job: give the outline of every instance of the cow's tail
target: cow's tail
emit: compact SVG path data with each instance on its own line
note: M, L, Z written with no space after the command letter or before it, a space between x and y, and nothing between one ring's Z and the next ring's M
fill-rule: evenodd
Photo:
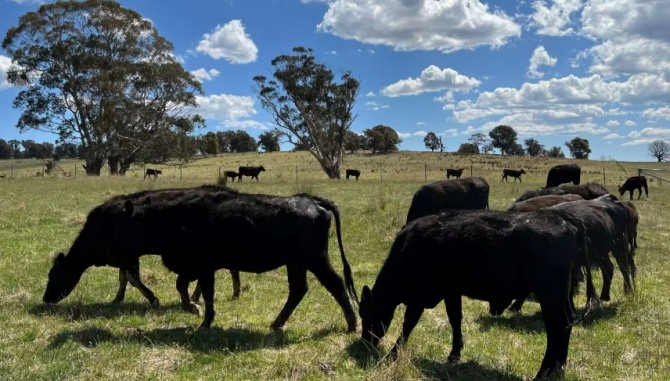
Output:
M341 222L338 208L333 202L313 195L305 194L301 194L300 196L308 197L318 203L319 205L333 214L335 221L336 231L339 248L341 255L341 259L343 263L343 267L345 286L350 297L359 305L359 299L355 288L351 266L346 258L342 242L341 229Z

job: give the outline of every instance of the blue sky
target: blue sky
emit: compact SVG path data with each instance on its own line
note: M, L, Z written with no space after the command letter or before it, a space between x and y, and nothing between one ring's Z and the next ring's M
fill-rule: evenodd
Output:
M245 129L253 137L274 126L272 119L262 108L254 92L254 75L272 76L271 60L297 46L312 47L316 58L337 73L348 70L361 82L352 128L356 133L383 123L395 129L403 138L400 149L426 151L423 139L427 131L441 135L448 151L454 151L474 133L487 132L499 124L511 125L519 134L518 142L531 137L548 147L559 145L568 154L564 143L577 136L590 140L593 157L629 161L651 161L646 144L659 138L670 142L670 27L670 0L459 1L455 0L230 0L172 1L124 0L119 3L151 20L159 33L172 42L184 68L201 79L205 93L199 100L199 112L207 118L206 131ZM0 48L0 138L54 142L57 136L34 131L20 134L15 127L20 111L11 107L18 90L8 84L4 75L12 62ZM25 12L38 10L40 0L0 0L0 29L3 37Z

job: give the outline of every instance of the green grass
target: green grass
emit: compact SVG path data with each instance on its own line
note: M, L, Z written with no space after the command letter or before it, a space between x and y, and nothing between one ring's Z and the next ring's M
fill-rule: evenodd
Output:
M401 326L403 307L398 310L392 326L379 351L367 350L358 340L360 333L347 335L344 318L335 301L313 276L309 275L310 290L280 334L268 330L287 297L287 283L284 269L258 275L242 274L243 291L240 301L231 301L232 286L227 271L217 272L216 318L209 332L196 331L201 319L180 310L174 284L176 276L166 271L156 256L142 257L142 277L161 299L161 307L153 310L135 288L129 288L124 304L110 305L117 288L117 270L109 267L89 268L72 294L56 306L42 306L41 299L53 255L70 247L91 208L113 195L147 189L194 186L216 182L218 172L246 164L266 166L258 182L227 183L240 191L285 195L306 191L336 201L342 213L344 243L359 291L364 284L372 284L399 228L403 225L411 196L422 184L444 178L445 168L466 167L465 174L485 177L491 186L490 204L493 209L506 209L520 193L543 185L548 167L566 161L545 159L453 156L442 154L404 152L385 156L346 155L344 167L362 169L361 181L328 181L315 160L304 153L237 154L199 160L183 168L164 166L160 179L143 181L141 166L133 167L126 177L85 178L80 166L74 178L75 161L60 162L62 172L50 177L35 177L42 161L0 162L0 175L13 173L14 179L0 178L0 327L0 379L14 380L127 379L166 380L267 380L271 379L312 380L398 380L421 379L467 380L529 380L538 370L546 344L541 314L536 303L527 303L521 315L506 314L497 318L490 317L485 303L464 298L464 347L462 363L454 366L445 362L452 338L443 304L425 313L397 362L384 359ZM651 182L650 198L635 202L640 212L637 294L624 296L620 274L615 274L611 302L573 330L565 380L665 380L670 372L670 300L668 296L670 237L670 186ZM611 191L640 167L670 169L669 164L581 161L584 181L604 181ZM522 184L500 182L502 168L525 168ZM330 250L335 268L342 272L333 233ZM598 288L600 284L599 272L594 272ZM583 292L577 302L583 306Z

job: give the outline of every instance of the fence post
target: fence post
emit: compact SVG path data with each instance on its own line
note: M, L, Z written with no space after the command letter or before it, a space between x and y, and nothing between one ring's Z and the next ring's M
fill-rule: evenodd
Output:
M295 168L296 178L296 184L298 181L298 168L297 164Z
M13 163L10 167L10 178L13 179Z
M424 166L424 182L427 182L427 163L425 163Z
M473 177L473 164L471 164L471 172L470 170L471 174L470 177Z
M606 185L606 177L605 168L603 168L603 185Z
M382 167L382 163L379 164L380 170L380 181L383 182L383 176Z
M78 178L77 177L77 164L75 164L74 167L74 179Z
M182 167L181 165L179 166L180 172L180 182L183 182L182 171Z

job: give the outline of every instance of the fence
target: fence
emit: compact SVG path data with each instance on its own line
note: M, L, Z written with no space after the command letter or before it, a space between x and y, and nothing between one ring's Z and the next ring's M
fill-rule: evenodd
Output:
M645 175L645 176L653 178L657 180L660 185L662 185L664 181L665 182L670 182L670 170L661 169L643 168L638 168L638 176ZM660 174L665 174L663 173L668 173L668 178L665 178L658 175Z

